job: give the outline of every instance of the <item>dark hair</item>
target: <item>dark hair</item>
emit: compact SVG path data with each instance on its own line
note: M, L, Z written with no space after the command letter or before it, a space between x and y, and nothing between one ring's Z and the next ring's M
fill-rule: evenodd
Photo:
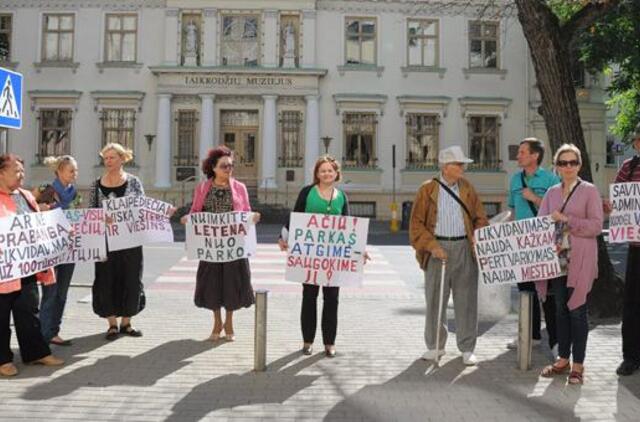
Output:
M330 163L337 174L335 181L336 182L340 181L341 177L341 171L340 164L332 156L326 155L321 157L316 161L313 172L313 183L317 185L320 181L317 174L321 165L325 163Z
M545 149L543 143L539 139L531 137L533 138L526 138L520 142L520 145L524 144L528 144L529 152L532 154L538 154L537 162L538 166L542 163L544 157Z
M202 170L205 175L209 178L215 178L215 173L213 169L217 164L220 158L225 157L232 157L233 153L228 147L223 145L212 149L207 153L207 158L203 160L202 165Z
M0 171L5 169L7 167L13 162L19 162L24 165L24 163L23 159L19 156L15 154L2 154L4 155L0 155Z

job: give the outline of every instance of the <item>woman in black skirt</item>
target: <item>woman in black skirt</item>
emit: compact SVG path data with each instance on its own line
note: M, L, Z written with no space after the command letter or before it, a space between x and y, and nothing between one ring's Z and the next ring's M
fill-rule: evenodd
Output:
M238 309L251 306L254 302L254 295L251 283L251 277L248 259L244 258L234 261L222 263L216 263L200 261L198 266L194 301L196 306L212 310L214 318L214 326L208 341L218 341L224 328L226 341L235 341L233 326L233 312ZM202 169L208 179L195 187L190 213L201 212L224 213L234 211L251 211L249 199L246 186L232 177L233 165L232 151L224 145L211 150L202 165ZM221 310L224 306L226 312L225 320L223 324ZM254 213L254 223L258 222L260 217L259 213ZM188 216L184 216L182 222L186 222Z
M145 307L145 299L142 281L143 265L142 246L121 250L108 252L106 262L95 262L95 278L92 290L94 312L99 316L108 320L109 327L106 336L106 340L115 340L120 334L136 337L142 337L142 332L132 327L131 318L139 313ZM116 143L109 143L100 152L106 170L102 177L94 181L90 189L89 205L101 209L103 200L119 197L135 195L144 195L144 190L141 182L136 176L126 173L122 166L133 158L132 152L121 145ZM121 317L120 327L118 329L117 318Z

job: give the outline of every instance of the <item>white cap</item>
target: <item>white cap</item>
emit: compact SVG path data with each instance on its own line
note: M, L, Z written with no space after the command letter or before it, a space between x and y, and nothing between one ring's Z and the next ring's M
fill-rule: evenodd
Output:
M473 163L473 160L466 157L465 156L460 146L453 146L447 148L440 151L439 154L438 160L440 164L455 163Z

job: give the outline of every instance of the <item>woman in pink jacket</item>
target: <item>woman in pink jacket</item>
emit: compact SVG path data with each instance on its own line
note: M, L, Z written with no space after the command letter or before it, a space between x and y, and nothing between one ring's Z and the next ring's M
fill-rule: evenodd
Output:
M579 149L571 144L565 144L558 149L554 158L554 163L561 178L561 183L550 188L545 195L538 216L550 215L556 223L556 238L561 267L566 268L566 275L555 279L536 282L537 291L542 300L546 299L548 283L555 295L559 360L544 368L541 375L545 377L569 373L567 381L571 384L583 384L584 363L588 332L587 307L586 299L594 281L598 275L598 260L597 237L601 233L603 225L603 213L601 197L595 186L580 179L578 173L581 167L581 154Z
M251 276L248 258L222 263L216 263L200 261L197 272L194 302L196 306L212 310L214 315L214 327L208 340L215 341L220 339L224 328L226 341L234 341L235 337L233 327L233 312L238 309L251 306L254 302L254 295L251 283ZM234 165L232 151L224 145L210 150L207 157L203 162L202 169L208 179L197 185L194 191L192 205L189 213L200 212L222 213L234 211L251 211L247 189L244 184L231 177ZM226 313L224 324L222 319L221 308L225 308ZM254 213L254 223L258 222L261 215ZM184 216L182 222L187 221Z

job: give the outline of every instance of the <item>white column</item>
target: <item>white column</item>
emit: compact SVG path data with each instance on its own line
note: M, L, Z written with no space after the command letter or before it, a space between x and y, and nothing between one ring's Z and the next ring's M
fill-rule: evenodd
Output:
M213 66L217 65L217 36L218 14L217 9L211 8L206 8L204 11L204 21L202 38L203 40L203 66Z
M311 184L313 180L313 170L315 163L319 156L320 140L320 131L319 96L315 95L305 96L306 104L305 136L304 157L304 175L305 185Z
M178 65L178 59L179 24L178 20L179 10L176 8L172 8L165 11L165 27L164 34L165 50L164 61L166 65Z
M157 120L156 155L155 187L160 188L167 188L171 187L171 94L158 94Z
M302 52L302 66L300 67L312 68L316 67L316 10L303 10L303 29Z
M199 162L202 162L206 157L209 150L214 147L214 138L215 134L214 127L214 102L215 94L200 94L201 100L200 131Z
M263 95L264 104L263 115L262 140L261 181L260 188L268 188L275 189L277 186L275 178L276 174L277 147L276 142L277 134L276 95Z
M278 56L278 51L277 47L278 43L278 33L277 28L278 14L277 10L264 10L264 29L263 52L263 66L268 67L277 67L279 63Z

